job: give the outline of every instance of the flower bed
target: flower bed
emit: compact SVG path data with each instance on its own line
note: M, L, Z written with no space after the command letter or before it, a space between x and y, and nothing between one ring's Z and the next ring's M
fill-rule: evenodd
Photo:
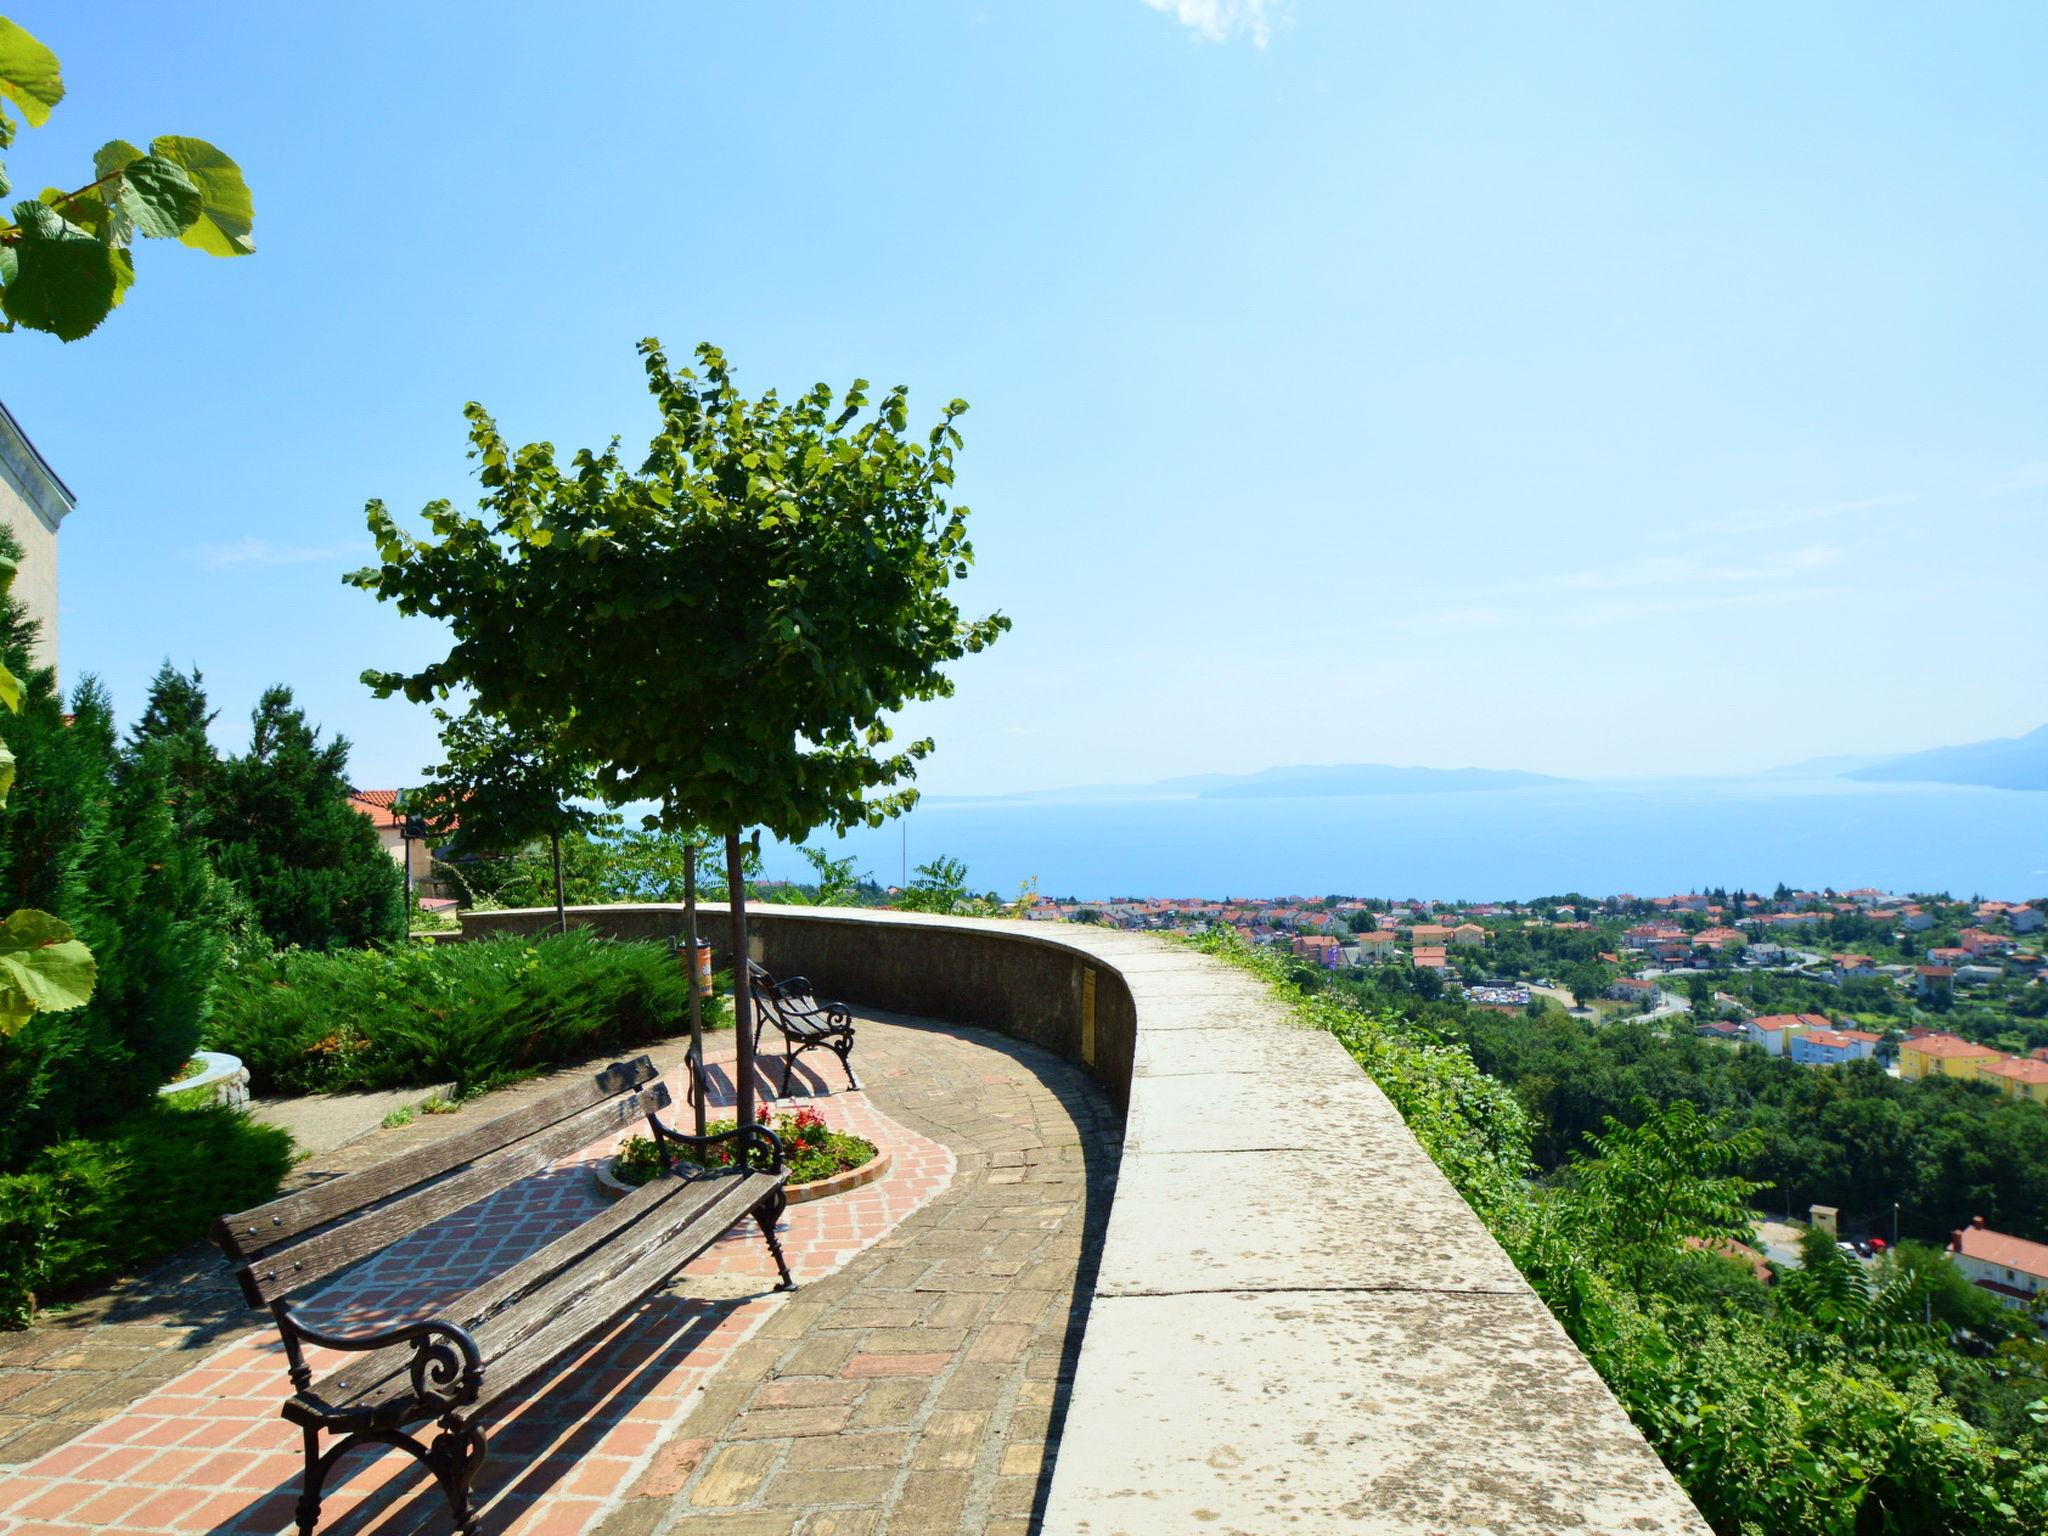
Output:
M886 1170L890 1157L867 1139L832 1129L815 1109L806 1106L776 1117L765 1106L758 1117L781 1138L788 1167L788 1196L794 1204L867 1184ZM661 1157L652 1139L637 1135L629 1137L616 1156L597 1168L599 1186L613 1197L646 1183L660 1173ZM686 1149L682 1157L706 1168L729 1166L734 1159L730 1144L712 1146L699 1156ZM734 1129L737 1121L725 1119L708 1122L707 1132L713 1135Z

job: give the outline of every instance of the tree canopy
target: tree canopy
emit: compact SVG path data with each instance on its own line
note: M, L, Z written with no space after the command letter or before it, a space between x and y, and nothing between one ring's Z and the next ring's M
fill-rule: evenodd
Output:
M446 656L412 673L366 672L374 691L426 701L467 687L482 708L519 726L546 725L594 763L606 798L658 802L662 824L723 833L757 826L795 842L816 828L876 824L913 803L915 764L932 749L928 739L894 747L887 717L911 702L952 693L944 666L993 642L1009 620L964 617L947 589L969 572L968 509L948 501L963 401L951 401L922 439L910 432L907 391L893 388L872 406L865 380L838 394L822 383L786 404L773 391L747 400L717 347L697 348L698 370L675 369L653 340L640 347L662 424L637 472L623 462L616 442L601 453L579 450L565 471L546 442L511 448L480 404L466 408L484 493L476 516L438 500L425 508L426 537L406 533L378 501L367 510L382 562L348 579L405 612L444 620L454 640Z

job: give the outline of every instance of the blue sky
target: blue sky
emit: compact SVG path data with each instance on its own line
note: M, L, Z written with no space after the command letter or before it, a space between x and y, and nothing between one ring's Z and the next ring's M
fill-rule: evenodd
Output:
M832 5L16 4L8 12L59 52L72 94L8 156L17 186L73 181L106 137L207 136L241 160L256 194L258 256L231 263L152 243L126 307L83 344L15 334L0 393L80 497L62 538L65 670L100 672L129 712L164 655L205 669L232 744L260 687L281 679L354 743L362 783L405 784L434 753L425 711L368 698L358 672L426 657L436 637L339 583L368 554L361 504L472 495L460 407L479 398L518 439L638 445L652 421L631 347L641 335L722 344L753 386L906 381L923 407L968 398L962 480L981 561L964 599L1011 614L1015 632L959 670L959 695L910 721L940 739L924 786L966 793L1332 760L1522 767L1565 774L1700 773L2018 733L2048 720L2040 677L2048 496L2046 10L2034 5L1367 5L1344 0Z

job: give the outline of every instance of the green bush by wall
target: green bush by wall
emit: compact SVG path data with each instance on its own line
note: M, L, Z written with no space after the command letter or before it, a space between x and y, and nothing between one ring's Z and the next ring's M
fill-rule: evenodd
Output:
M323 954L295 950L245 961L221 978L205 1042L244 1060L259 1095L364 1090L450 1083L467 1093L564 1062L631 1050L686 1029L689 985L664 945L607 941L581 933ZM715 998L705 1012L707 1028L728 1022L723 1002Z

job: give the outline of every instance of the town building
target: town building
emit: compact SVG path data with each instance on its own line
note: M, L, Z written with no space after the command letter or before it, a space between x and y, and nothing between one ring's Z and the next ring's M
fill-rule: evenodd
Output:
M1831 1023L1825 1016L1814 1014L1760 1016L1740 1023L1744 1039L1773 1056L1787 1056L1790 1042L1812 1029L1831 1029Z
M406 818L397 808L395 803L402 791L383 789L358 789L351 792L350 807L369 819L378 831L380 841L395 862L411 876L416 896L435 900L443 899L445 895L432 880L433 853L427 838L404 838Z
M2001 1060L2003 1055L1992 1047L1979 1045L1949 1034L1931 1033L1908 1039L1901 1046L1899 1061L1900 1076L1911 1079L1933 1076L1947 1076L1969 1080L1978 1076L1980 1065Z
M2040 1293L2048 1290L2048 1246L1987 1229L1982 1217L1974 1217L1969 1227L1954 1232L1948 1251L1951 1262L1976 1285L1996 1295L2003 1304L2015 1310L2030 1310Z
M2033 1102L2048 1104L2048 1062L2024 1058L2015 1059L2007 1058L1979 1065L1977 1069L1978 1080L1993 1083L2010 1097L2027 1099Z
M59 655L58 538L61 524L76 503L73 494L38 451L4 404L0 404L0 522L11 532L23 551L10 593L38 626L38 636L30 658L35 665L57 668Z
M1393 930L1376 930L1357 935L1355 942L1361 963L1386 961L1394 958L1397 935Z

